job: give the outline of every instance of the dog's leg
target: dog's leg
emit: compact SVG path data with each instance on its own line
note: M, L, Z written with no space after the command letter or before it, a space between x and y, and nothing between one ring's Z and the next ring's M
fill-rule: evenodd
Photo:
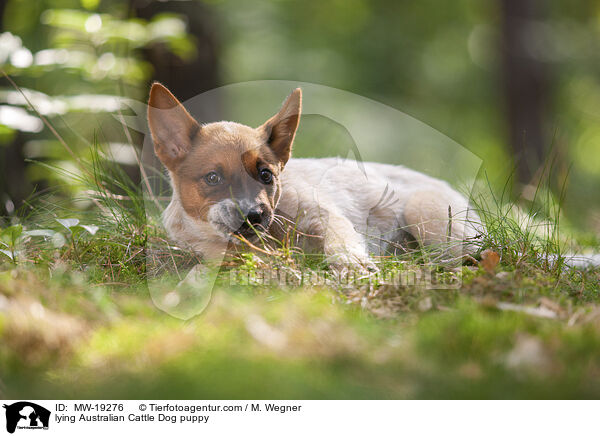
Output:
M471 210L467 215L468 205L466 199L459 198L458 194L433 191L419 191L412 194L404 206L404 218L406 225L405 229L415 238L420 245L427 247L438 247L442 249L445 257L458 258L467 253L471 254L476 251L476 245L472 242L480 230L479 218Z
M351 221L342 215L332 211L325 211L321 210L318 214L318 217L309 225L311 234L322 236L323 240L323 252L327 257L327 261L331 268L338 272L342 272L351 269L358 270L365 273L378 270L375 265L368 255L366 243L363 237L357 233Z

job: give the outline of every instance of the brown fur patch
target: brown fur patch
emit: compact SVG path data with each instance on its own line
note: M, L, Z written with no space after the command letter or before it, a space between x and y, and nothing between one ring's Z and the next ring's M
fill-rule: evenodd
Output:
M176 170L171 173L184 210L192 217L205 220L211 205L226 198L254 198L258 202L274 206L274 189L272 185L262 184L258 179L259 169L269 168L276 178L279 174L278 160L269 147L265 145L264 138L258 131L249 127L233 123L216 123L203 126L196 138L191 150ZM211 186L205 182L205 175L214 171L223 179L219 185Z
M301 114L301 89L296 89L288 96L279 112L257 129L231 122L219 122L200 126L189 114L181 103L162 85L155 83L152 87L149 100L148 119L157 155L163 164L168 168L172 183L184 211L195 220L207 221L212 206L218 203L227 204L224 200L231 200L236 204L244 203L246 208L260 208L261 215L271 219L281 192L281 185L278 177L290 155L292 144ZM266 167L273 173L273 182L264 183L259 175ZM216 208L215 215L232 213ZM217 177L206 178L211 173L216 173Z

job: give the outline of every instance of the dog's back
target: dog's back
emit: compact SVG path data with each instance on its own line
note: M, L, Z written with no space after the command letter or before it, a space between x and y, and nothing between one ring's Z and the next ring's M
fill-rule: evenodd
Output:
M470 210L466 198L450 187L447 183L424 174L401 166L336 158L317 159L290 159L283 173L284 191L278 208L283 214L293 217L303 231L309 231L334 215L347 219L357 233L367 241L369 253L376 254L393 251L408 238L426 245L448 243L455 248L450 249L451 255L460 255L463 241L476 237L481 230L481 224L476 214ZM342 233L341 237L352 238ZM466 247L473 251L474 247Z

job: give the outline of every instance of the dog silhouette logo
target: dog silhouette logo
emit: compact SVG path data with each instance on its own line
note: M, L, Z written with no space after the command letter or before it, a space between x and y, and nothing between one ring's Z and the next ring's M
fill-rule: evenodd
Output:
M43 407L31 402L22 401L7 405L2 405L6 410L6 428L9 433L14 433L16 429L48 429L50 416L51 412Z

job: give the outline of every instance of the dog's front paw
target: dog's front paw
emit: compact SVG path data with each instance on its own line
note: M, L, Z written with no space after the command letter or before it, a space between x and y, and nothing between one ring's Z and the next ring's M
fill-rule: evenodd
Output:
M379 270L375 263L367 256L362 254L344 253L331 255L327 258L330 268L336 275L345 276L351 273L354 273L360 276L364 276L377 273Z

